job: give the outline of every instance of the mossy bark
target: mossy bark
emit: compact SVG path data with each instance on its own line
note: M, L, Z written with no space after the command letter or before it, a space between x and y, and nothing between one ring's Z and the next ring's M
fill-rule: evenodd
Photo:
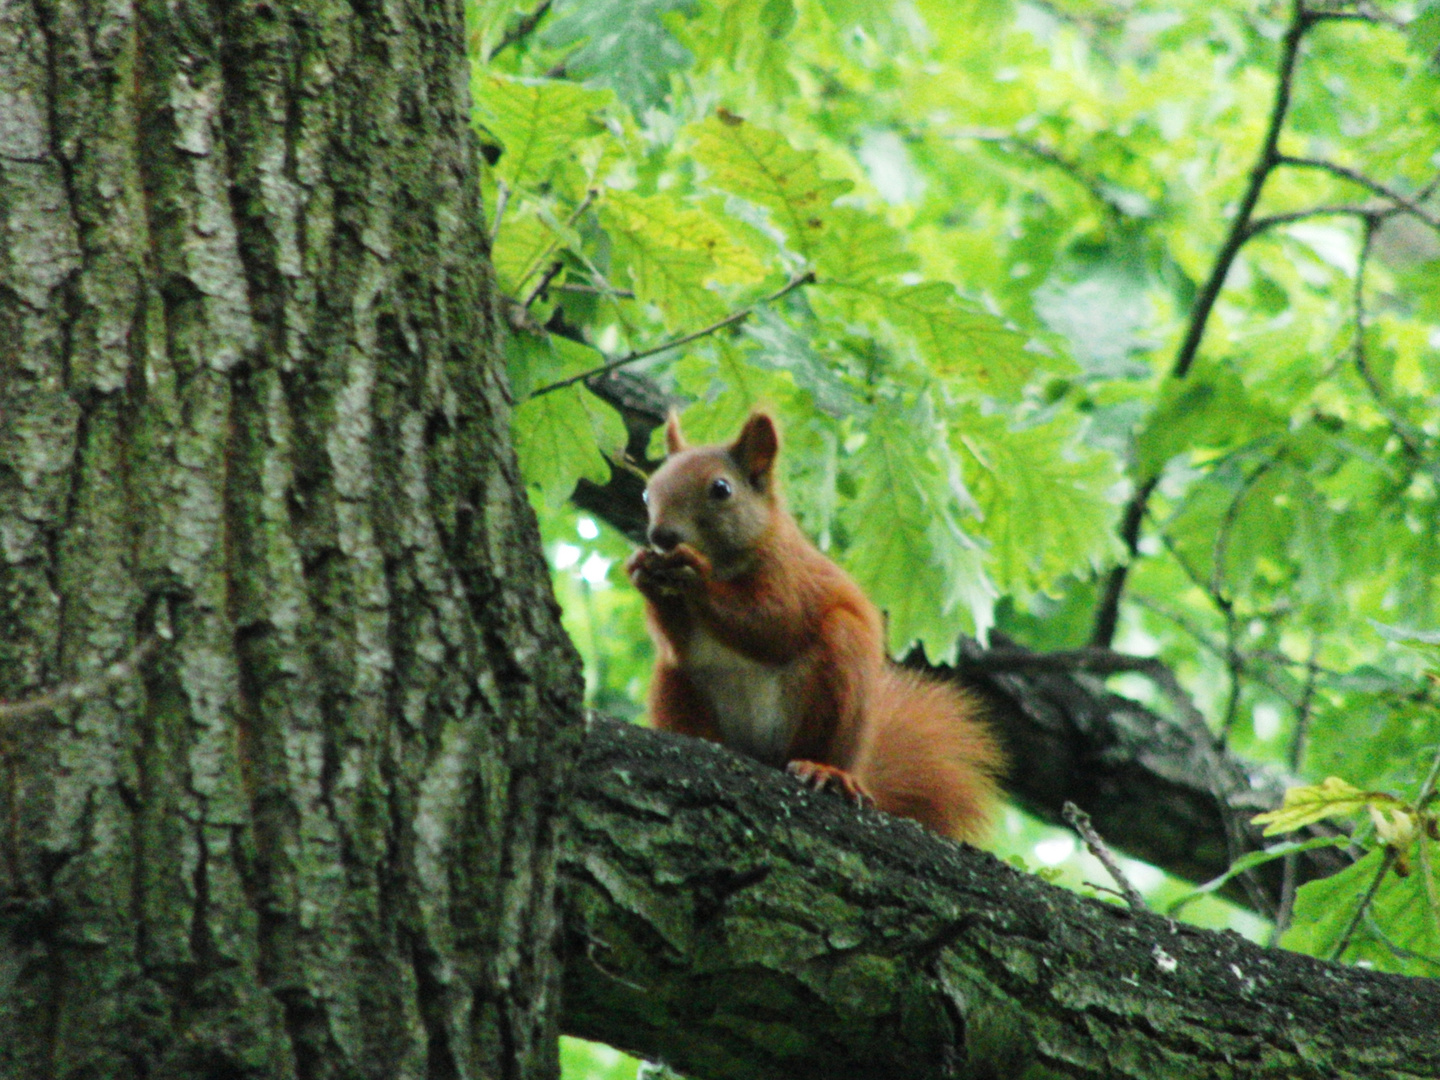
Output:
M1384 975L1256 946L1233 933L1211 932L1075 895L897 818L858 809L833 793L811 793L791 778L704 742L598 721L586 739L562 865L567 937L565 1029L657 1058L704 1080L1039 1080L1050 1077L1198 1080L1376 1078L1415 1080L1440 1076L1440 986L1435 980Z
M556 1072L555 831L580 717L579 666L561 631L513 456L476 174L460 1L0 5L0 699L16 702L62 684L85 689L68 703L0 730L0 1077L550 1077ZM109 664L153 639L134 675L106 679Z

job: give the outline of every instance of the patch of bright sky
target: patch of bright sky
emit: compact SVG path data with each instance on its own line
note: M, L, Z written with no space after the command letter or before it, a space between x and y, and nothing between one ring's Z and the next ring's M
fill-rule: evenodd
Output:
M580 567L580 576L593 587L599 588L608 586L607 573L614 560L607 559L597 553L592 553Z
M1280 709L1271 703L1258 703L1253 710L1252 723L1256 738L1262 741L1267 741L1275 737L1280 731L1282 715Z
M896 132L885 130L866 134L857 154L876 190L887 203L896 204L918 201L924 190L924 180L914 167L904 144Z

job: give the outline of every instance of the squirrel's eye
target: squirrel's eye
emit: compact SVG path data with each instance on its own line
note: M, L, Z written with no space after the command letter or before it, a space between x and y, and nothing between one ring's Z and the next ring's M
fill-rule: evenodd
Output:
M727 479L721 478L717 478L712 483L710 487L710 494L712 498L719 500L727 499L732 495L733 491L731 484Z
M649 502L649 493L648 488L642 489L642 500L647 506Z

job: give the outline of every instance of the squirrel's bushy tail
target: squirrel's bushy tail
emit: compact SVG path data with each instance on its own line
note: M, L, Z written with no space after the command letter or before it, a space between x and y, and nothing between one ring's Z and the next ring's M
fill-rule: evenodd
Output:
M871 734L854 772L882 810L914 819L944 835L974 843L982 839L989 827L999 802L999 779L1005 772L1004 754L983 719L981 703L961 689L900 668L886 666L869 707L872 717Z

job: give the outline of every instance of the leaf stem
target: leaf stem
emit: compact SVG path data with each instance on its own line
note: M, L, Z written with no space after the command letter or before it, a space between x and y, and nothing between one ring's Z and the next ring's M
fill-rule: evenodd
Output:
M553 237L542 253L529 264L517 282L516 289L517 293L537 270L551 257L562 239L559 235ZM597 198L599 192L593 188L588 190L584 198L575 208L565 221L565 228L572 226ZM529 306L528 300L524 306Z

